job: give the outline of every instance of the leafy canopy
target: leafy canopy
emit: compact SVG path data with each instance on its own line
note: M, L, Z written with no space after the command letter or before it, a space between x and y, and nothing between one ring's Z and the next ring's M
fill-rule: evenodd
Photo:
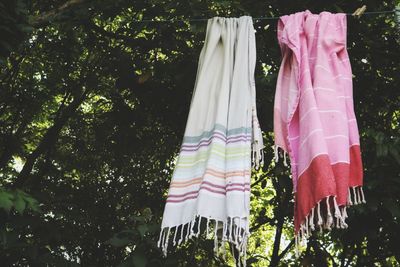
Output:
M190 241L163 258L156 245L166 193L185 126L197 68L197 62L205 32L205 22L188 19L250 14L254 17L283 15L308 9L315 13L325 10L336 12L352 12L361 5L361 1L312 2L308 1L202 1L50 0L38 1L17 0L0 2L0 176L0 257L3 266L219 266L234 265L231 257L227 263L213 255L213 242L202 237ZM359 19L348 17L348 45L354 77L354 99L360 133L365 176L366 204L351 210L348 229L313 236L298 260L293 255L293 205L290 173L283 165L272 163L272 109L276 78L281 59L276 37L276 20L254 20L257 42L256 86L259 118L264 132L267 165L252 177L251 227L252 235L249 243L248 264L252 266L351 266L398 266L400 259L400 202L400 164L399 105L400 71L399 32L392 14L363 16ZM372 1L363 1L370 11L392 10L399 1ZM167 19L180 21L163 23L134 21L144 19L162 20Z

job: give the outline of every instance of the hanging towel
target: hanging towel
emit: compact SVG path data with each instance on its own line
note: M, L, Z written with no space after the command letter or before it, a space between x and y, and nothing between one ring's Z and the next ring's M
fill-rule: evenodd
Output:
M313 14L308 10L279 18L277 33L282 55L282 61L278 77L275 97L274 112L275 160L278 161L278 147L289 155L293 183L295 202L294 219L296 243L309 235L314 228L329 229L334 226L341 228L347 227L345 220L347 216L346 206L365 202L364 194L362 190L363 176L358 129L353 104L352 73L346 46L346 14L335 14L325 12Z
M168 192L158 244L166 255L168 244L178 245L194 236L198 236L204 228L205 236L213 235L216 254L220 249L225 252L225 242L230 242L239 252L239 264L245 257L247 240L249 236L250 184L252 163L256 168L263 163L263 142L256 111L254 71L256 58L255 37L251 17L243 16L239 18L214 17L208 20L205 41L199 59L196 81L183 140Z

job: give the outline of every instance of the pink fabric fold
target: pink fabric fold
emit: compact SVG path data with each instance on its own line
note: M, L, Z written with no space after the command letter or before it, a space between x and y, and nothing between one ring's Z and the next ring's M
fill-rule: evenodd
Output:
M281 17L278 23L278 38L282 55L282 61L277 82L274 107L274 133L276 150L279 146L289 156L295 196L295 237L306 238L315 228L328 229L334 226L341 228L347 227L345 220L347 216L346 207L350 205L365 202L364 194L362 190L363 176L358 128L353 105L352 71L346 46L346 14L335 14L324 12L313 15L309 10Z

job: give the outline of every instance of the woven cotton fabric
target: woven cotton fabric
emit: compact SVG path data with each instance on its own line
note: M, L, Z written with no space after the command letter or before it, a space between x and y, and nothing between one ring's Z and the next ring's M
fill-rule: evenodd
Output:
M278 39L282 54L282 61L278 77L275 96L274 113L275 157L278 158L278 147L289 155L295 198L295 206L294 217L296 237L305 238L316 228L329 229L335 226L339 228L347 227L345 220L347 216L346 207L366 201L362 190L363 174L358 127L353 105L352 71L346 45L346 14L334 14L327 12L312 14L309 10L281 17L278 22Z
M225 249L225 242L231 242L239 252L239 263L244 261L249 230L250 194L250 180L252 165L257 168L262 162L262 154L263 142L256 111L254 73L256 54L254 30L251 17L243 16L239 18L214 17L208 20L205 41L199 59L196 81L183 140L169 188L162 223L159 244L166 255L168 245L178 245L193 236L204 234L214 239L216 253Z

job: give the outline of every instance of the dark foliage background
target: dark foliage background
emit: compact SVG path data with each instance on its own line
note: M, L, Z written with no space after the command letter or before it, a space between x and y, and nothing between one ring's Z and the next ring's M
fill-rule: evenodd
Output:
M0 263L4 266L233 266L232 257L226 262L213 256L212 241L200 237L171 252L167 258L163 258L156 246L161 218L174 160L179 148L185 125L195 78L197 62L205 32L205 22L189 22L187 19L250 14L254 17L283 15L308 9L315 13L325 10L335 12L352 12L365 3L369 11L392 10L399 1L254 1L246 0L224 1L175 1L161 0L139 1L115 0L1 0L0 9ZM367 204L350 210L349 229L314 235L296 260L293 250L291 183L288 170L282 166L267 166L253 176L251 237L248 255L248 265L256 266L400 266L400 143L399 130L400 108L400 38L393 14L380 15L364 15L359 19L348 17L348 45L354 77L354 100L361 136ZM276 20L255 20L257 44L257 59L256 80L259 117L265 136L267 163L272 160L272 107L276 78L280 62L280 52L276 38ZM133 22L141 19L173 19L185 21L163 23Z

